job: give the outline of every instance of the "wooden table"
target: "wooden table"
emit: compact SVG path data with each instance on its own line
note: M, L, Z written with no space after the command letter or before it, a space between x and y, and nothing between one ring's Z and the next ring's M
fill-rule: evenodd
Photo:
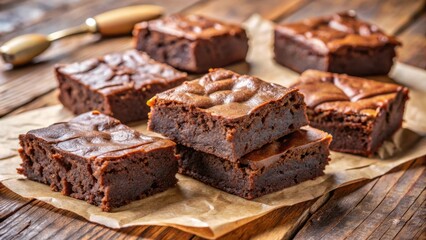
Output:
M213 1L185 0L136 1L98 0L47 1L39 0L0 0L0 43L15 36L31 32L48 33L81 23L85 18L110 9L127 5L155 2L165 7L168 12L199 13L228 21L242 22L255 12L268 19L278 22L299 20L305 17L323 15L354 8L362 18L377 24L391 34L396 34L405 46L399 50L399 60L406 63L426 69L426 21L425 2L420 0L323 0L319 1L297 0L217 0ZM389 173L377 179L360 182L336 190L321 198L277 210L226 235L223 239L241 239L252 238L279 239L293 237L299 239L331 239L354 238L359 239L396 238L400 239L426 238L426 157L422 157L394 169ZM127 238L198 239L197 236L168 227L144 226L115 230L88 222L73 213L55 208L41 201L22 198L0 184L0 239L21 238L58 239ZM33 109L51 105L58 104L52 67L56 62L69 62L103 54L107 52L130 48L129 37L101 40L94 36L79 36L58 42L34 65L11 70L3 65L0 74L0 117L10 116Z

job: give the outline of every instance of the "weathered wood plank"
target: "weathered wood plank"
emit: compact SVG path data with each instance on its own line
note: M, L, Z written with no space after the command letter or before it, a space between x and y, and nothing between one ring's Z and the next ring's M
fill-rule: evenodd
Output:
M351 235L359 239L368 238L376 239L381 238L384 232L390 227L397 229L397 222L404 224L403 215L409 208L421 193L425 186L426 180L426 175L424 161L418 159L408 170L404 172L403 176L399 178L398 182L393 186L380 203L358 227L354 231ZM374 189L373 196L376 197L380 193ZM379 180L379 182L386 182L385 178ZM392 176L392 174L384 176Z
M127 0L123 1L109 0L79 0L79 3L67 8L57 8L47 12L42 21L28 26L24 28L20 28L15 31L0 36L0 42L3 42L13 37L28 33L39 33L48 34L52 32L84 23L85 19L106 11L117 8L127 6L143 4L155 4L165 6L167 14L168 13L179 11L197 2L197 0L178 0L174 1L162 0L155 1L143 0ZM45 3L47 1L41 1Z
M360 239L373 238L380 237L386 234L395 236L402 227L408 223L419 203L415 204L417 199L422 202L422 193L425 187L426 166L424 162L425 158L420 158L413 162L408 163L398 167L380 178L372 181L353 192L351 191L351 187L342 188L335 191L329 201L318 211L314 214L308 222L296 235L296 239L313 239L313 237L327 239L341 239L345 238Z
M20 4L24 2L25 1L27 0L0 0L0 8L4 8L11 7L14 5L19 3Z
M37 98L21 107L20 107L13 111L8 114L8 116L10 116L18 114L23 112L40 108L54 105L61 104L60 103L57 96L58 96L59 92L57 89L55 89Z
M370 189L376 184L377 180L372 181L368 181L357 183L333 192L332 196L328 202L319 210L314 214L311 218L296 235L295 238L298 239L308 238L313 239L312 237L316 235L320 238L330 229L337 225L337 220L331 221L336 218L343 218L350 211L352 206L355 206L361 202L363 197L367 194ZM333 201L335 198L340 200L338 203Z
M414 23L409 26L406 30L401 33L398 37L403 44L402 48L399 48L399 59L404 62L421 68L426 69L426 13L424 13L417 19L415 19Z
M187 9L184 13L192 13L205 15L213 18L226 20L232 22L240 23L242 22L254 13L260 14L264 18L271 20L277 19L279 17L285 16L293 12L303 6L309 1L305 0L265 0L261 1L253 0L239 0L235 1L223 0L216 0L212 1L202 1Z
M24 206L28 204L31 200L22 197L6 188L3 184L0 183L0 222L2 221L17 211Z
M69 9L73 6L81 3L84 0L73 0L69 1L53 0L49 1L39 0L28 0L26 1L13 1L15 2L19 2L19 4L14 3L13 5L5 6L0 5L0 36L23 28L32 25L36 24L44 20L49 17L49 13L61 8L65 9Z
M73 213L63 210L55 208L48 204L39 201L36 201L23 207L17 211L10 217L0 223L0 238L5 239L17 238L26 239L31 239L35 237L39 239L105 239L113 239L117 238L136 239L142 236L163 239L190 239L193 235L176 229L164 227L143 226L120 229L111 229L103 226L88 222L81 217Z
M359 0L355 1L337 0L318 0L316 1L312 1L304 7L301 8L289 17L282 19L286 22L298 21L309 16L311 17L316 16L329 15L338 12L345 11L351 9L356 10L360 18L376 24L390 34L396 33L401 27L406 25L411 19L414 16L424 9L424 1L412 0L407 0L403 1L397 0Z
M347 219L344 225L339 223L343 219L352 211L357 211L353 216L357 216L357 214L369 214L363 210L370 208L368 204L363 204L363 199L367 198L369 201L364 202L375 201L378 205L380 202L380 196L376 197L370 192L374 188L378 189L383 198L387 191L398 178L393 178L392 174L397 174L397 177L401 176L404 173L399 171L385 175L381 178L386 178L386 181L383 181L378 184L378 179L352 185L351 186L339 189L333 192L333 195L327 203L318 211L298 234L298 236L312 236L316 234L320 237L329 232L333 234L335 230L335 236L340 236L349 230L345 228L351 228L353 223L354 224L358 223L363 220L357 217L351 219ZM405 165L401 170L408 169L409 166ZM354 209L358 206L358 209Z
M403 227L399 232L395 238L396 239L408 239L412 236L412 239L426 239L426 221L425 223L426 215L426 201L423 201L418 210L416 210L414 214L411 218ZM421 194L423 195L425 191Z
M350 207L344 209L350 209L349 215L344 216L340 222L327 233L327 237L337 237L342 236L346 233L351 231L356 226L362 223L369 215L385 198L389 192L392 186L397 182L399 178L405 171L399 171L393 174L388 174L377 180L372 188L367 191L369 192L365 195L358 195L362 197L361 202L360 202L352 208Z
M422 177L423 181L420 179L416 184L410 191L398 205L388 216L380 225L376 230L370 237L371 238L378 236L381 238L388 239L395 238L398 233L402 230L404 226L418 226L418 227L412 230L410 234L411 236L415 236L417 231L421 231L421 227L420 229L417 223L410 221L415 218L415 214L423 212L426 213L426 206L424 205L426 202L426 193L425 189L426 183L426 176L424 172ZM413 194L413 189L422 191L421 195ZM411 203L411 200L415 202L407 209L407 205ZM423 220L426 219L426 215L423 215ZM402 216L398 220L398 215Z

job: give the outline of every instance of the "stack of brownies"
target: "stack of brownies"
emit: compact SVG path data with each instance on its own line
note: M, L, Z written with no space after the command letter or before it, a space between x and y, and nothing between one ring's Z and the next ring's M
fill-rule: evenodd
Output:
M177 149L179 156L179 172L192 177L212 186L247 199L252 199L321 175L329 159L329 145L331 141L331 135L319 130L306 126L308 123L303 95L296 89L269 83L252 76L242 75L223 69L215 69L199 79L188 81L177 87L158 94L147 103L151 106L148 125L150 130L163 134L178 143Z

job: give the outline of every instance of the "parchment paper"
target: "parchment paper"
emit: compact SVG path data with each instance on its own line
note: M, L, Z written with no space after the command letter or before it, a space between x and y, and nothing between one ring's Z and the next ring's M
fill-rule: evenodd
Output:
M374 158L370 159L347 154L332 152L330 164L326 167L326 174L312 181L307 181L296 186L249 201L210 187L188 177L178 175L179 182L177 187L143 200L133 202L110 213L103 212L97 207L50 190L48 186L27 180L16 173L16 169L21 161L17 154L18 143L17 135L32 129L44 127L55 122L69 120L73 115L59 106L43 108L0 120L0 181L11 190L25 197L38 199L80 215L89 220L109 227L116 228L139 225L162 225L171 226L208 238L216 238L233 230L244 224L280 207L291 205L316 198L334 189L360 180L374 178L383 174L398 165L426 154L426 138L418 134L426 134L426 102L422 91L412 91L405 117L407 128L400 131L382 147L380 155L385 159ZM232 69L258 76L266 80L288 86L297 78L297 74L272 62L271 43L272 32L271 23L253 15L245 24L251 39L251 48L247 64L235 65ZM425 71L398 63L391 75L399 82L415 87L426 82ZM130 126L148 134L145 122ZM409 127L418 133L407 129Z

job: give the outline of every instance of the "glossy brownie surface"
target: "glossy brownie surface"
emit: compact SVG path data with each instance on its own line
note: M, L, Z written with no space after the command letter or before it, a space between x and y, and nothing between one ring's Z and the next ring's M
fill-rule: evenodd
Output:
M379 82L362 78L313 70L308 70L302 74L299 79L299 83L294 86L305 96L305 101L308 107L320 110L335 110L343 113L348 112L354 112L368 116L375 117L383 106L387 103L395 98L398 92L403 91L409 91L405 88L395 84Z
M201 39L199 38L208 39L215 36L225 35L223 34L235 35L240 33L243 31L242 28L237 25L222 22L217 20L213 20L204 16L191 14L192 15L185 15L175 14L159 19L140 24L147 24L148 28L153 31L156 31L165 33L179 37L181 37L192 40Z
M76 114L81 114L93 110L97 110L114 117L124 122L129 122L146 119L149 111L146 102L157 93L167 90L180 84L187 79L186 73L180 72L165 64L157 62L144 53L133 50L129 50L124 52L108 54L99 58L93 58L85 61L57 66L56 71L60 91L59 98L62 104Z
M404 87L395 84L379 82L362 78L313 70L308 70L302 74L295 86L305 97L305 101L307 105L307 112L311 126L321 129L331 134L334 139L330 147L332 150L369 156L373 155L386 139L389 139L401 126L406 102L408 98L408 89Z
M276 30L285 35L291 36L298 41L304 42L321 54L326 54L330 52L337 52L340 50L344 50L345 47L378 47L390 44L391 45L400 45L400 42L393 37L386 34L375 25L370 24L360 20L356 16L354 12L350 11L326 17L308 19L295 23L290 23L276 26Z
M111 94L129 89L139 90L148 85L157 84L168 84L186 77L186 74L176 70L168 65L154 61L147 54L133 50L129 50L122 53L112 53L99 58L93 58L85 61L63 65L58 65L56 69L60 73L71 77L71 78L80 82L91 89L99 91L105 94Z
M287 88L277 84L269 83L252 76L244 75L240 75L228 70L222 69L215 69L208 74L196 80L188 81L173 89L157 94L155 101L159 100L170 101L183 104L188 106L195 107L201 111L208 113L212 115L219 116L230 119L242 117L254 112L255 111L265 105L283 98L288 95L297 91L296 89Z
M35 137L41 139L59 150L65 151L77 156L89 159L106 159L114 157L124 157L129 154L140 151L145 152L158 149L171 147L176 144L169 140L144 135L120 123L120 121L95 111L80 115L67 122L57 123L45 128L38 129L29 131L27 134Z

